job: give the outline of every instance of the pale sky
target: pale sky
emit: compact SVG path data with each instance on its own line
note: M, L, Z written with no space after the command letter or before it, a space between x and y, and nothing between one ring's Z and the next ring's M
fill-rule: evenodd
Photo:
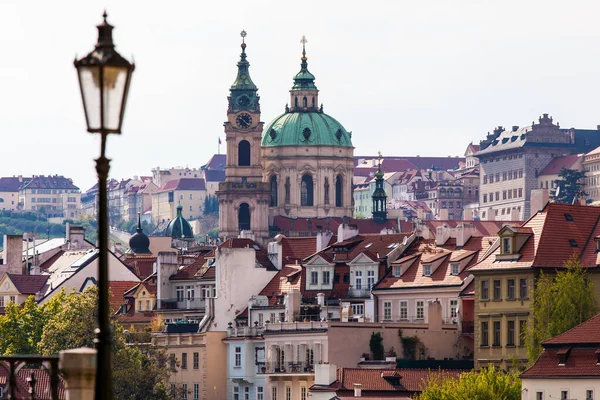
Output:
M218 136L224 137L228 89L234 80L240 52L240 31L245 28L250 73L261 95L262 120L266 123L284 111L293 77L300 67L301 36L306 34L309 69L315 76L324 110L352 132L356 155L374 154L381 149L385 155L460 156L470 141L477 143L495 126L529 125L543 113L548 113L564 127L595 128L600 122L600 29L598 22L600 4L596 1L533 0L347 1L148 1L6 1L0 2L0 136L0 176L61 174L71 178L85 192L96 180L93 160L99 155L99 141L87 133L73 61L93 49L102 12L106 7L119 53L136 62L122 135L109 137L107 154L112 160L111 177L119 178L150 174L150 168L178 166L200 167L216 152Z

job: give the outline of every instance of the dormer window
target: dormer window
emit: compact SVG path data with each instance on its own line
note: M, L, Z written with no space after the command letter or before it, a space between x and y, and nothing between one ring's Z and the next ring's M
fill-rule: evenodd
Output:
M423 266L423 275L426 276L431 276L431 265L429 264Z
M394 273L393 273L395 277L400 277L401 275L401 266L395 266L394 269Z
M595 239L596 247L596 252L600 252L600 237L596 237Z
M512 254L512 238L510 237L506 237L502 238L502 254Z
M458 263L454 263L452 264L451 265L451 275L458 275L459 273L459 265Z
M563 366L565 365L570 351L570 347L562 347L557 353L557 355L559 359L559 366Z

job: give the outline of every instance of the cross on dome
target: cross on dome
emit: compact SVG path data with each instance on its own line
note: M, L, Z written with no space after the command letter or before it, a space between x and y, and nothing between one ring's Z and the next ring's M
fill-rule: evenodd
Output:
M307 40L304 34L299 42L302 43L303 47L302 57L302 61L306 61L307 60L306 56L305 47L306 42L307 44Z

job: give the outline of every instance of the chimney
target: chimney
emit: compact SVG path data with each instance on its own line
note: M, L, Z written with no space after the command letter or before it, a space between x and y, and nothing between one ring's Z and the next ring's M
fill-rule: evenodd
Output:
M319 252L324 249L328 245L330 241L333 236L333 233L327 230L327 231L323 232L319 232L316 237L316 252Z
M301 299L301 292L297 289L291 289L286 296L287 300L286 303L286 307L288 322L294 322L294 315L299 315Z
M24 274L25 269L23 262L23 235L4 235L4 246L3 263L0 269L0 275L5 272L8 272L14 274Z
M447 221L449 219L448 216L448 209L444 208L440 208L439 211L437 220Z
M466 223L463 222L458 224L456 228L456 247L460 247L464 246L469 239L476 234L476 230L474 224Z
M85 230L83 226L71 225L67 223L66 230L66 235L68 244L70 250L78 250L86 248L85 244Z
M362 395L362 384L358 383L354 383L354 397L361 397Z
M170 289L169 278L177 272L178 268L178 264L177 253L173 252L159 252L157 259L157 293L156 297L159 303L158 308L159 308L163 299L167 299L173 297L169 290Z
M323 363L315 364L315 373L314 384L317 385L328 386L335 382L337 378L337 368L335 364Z
M543 209L549 201L549 189L533 189L530 193L530 207L532 215Z
M278 270L282 270L283 260L282 244L281 241L286 237L282 234L275 235L275 240L267 244L268 255L269 259L272 263Z
M352 238L358 235L358 229L356 225L344 224L340 224L338 228L338 233L337 238L338 242L341 242Z
M325 305L325 297L324 293L318 293L317 296L317 301L319 306L324 307Z
M454 229L453 227L450 227L444 224L445 225L438 226L436 229L436 235L435 239L436 245L440 246L444 244L451 237L456 236L452 234Z

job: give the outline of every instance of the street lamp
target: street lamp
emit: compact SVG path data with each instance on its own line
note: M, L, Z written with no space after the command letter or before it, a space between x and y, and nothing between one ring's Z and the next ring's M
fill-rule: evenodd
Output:
M99 203L98 218L99 265L98 276L99 302L98 317L99 327L97 331L97 369L95 399L112 399L111 333L110 332L108 288L108 227L107 204L107 181L110 160L105 157L106 139L108 134L120 134L131 77L135 67L116 51L112 38L113 26L107 23L107 15L104 11L102 24L98 25L98 41L94 50L84 57L74 62L78 75L88 132L101 134L101 155L96 161L98 180Z

